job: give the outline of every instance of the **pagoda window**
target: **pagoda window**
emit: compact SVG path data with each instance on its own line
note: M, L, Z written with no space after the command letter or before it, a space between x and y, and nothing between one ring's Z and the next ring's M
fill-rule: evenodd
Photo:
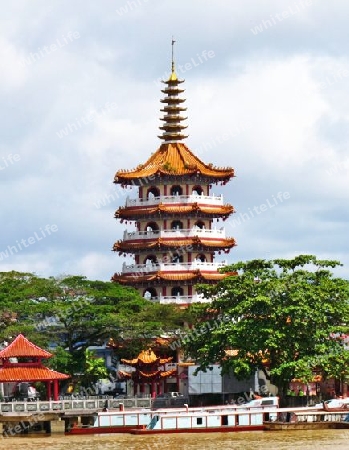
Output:
M172 186L170 191L170 195L174 196L178 196L183 194L183 190L181 186L179 185L176 185Z
M157 293L156 289L152 288L147 288L143 293L143 298L147 299L148 300L153 300L157 298Z
M176 297L183 296L184 292L183 288L182 288L178 286L179 287L173 287L171 290L171 296Z
M201 186L194 186L192 190L192 195L203 195L203 190Z
M159 227L157 223L153 222L149 222L149 224L148 222L145 228L145 231L150 232L152 232L159 231Z
M207 262L207 259L205 255L203 254L198 254L195 259L196 261L201 262Z
M148 255L144 260L144 264L147 265L156 265L157 263L157 259L155 255Z
M205 229L205 223L202 221L198 221L195 223L195 227L199 228L200 229Z
M172 220L171 227L173 229L183 229L183 223L181 221L177 220L173 221Z
M160 197L160 191L157 187L153 186L149 188L147 192L147 199L151 199L155 198Z
M183 255L176 254L172 256L171 261L173 263L183 263Z

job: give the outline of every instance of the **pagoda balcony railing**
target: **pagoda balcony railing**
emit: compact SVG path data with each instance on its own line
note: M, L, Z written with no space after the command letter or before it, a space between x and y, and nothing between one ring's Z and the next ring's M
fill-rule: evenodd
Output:
M170 304L185 305L195 303L207 303L211 301L206 298L202 298L204 297L200 294L195 294L197 295L186 296L182 295L178 296L162 296L150 299L152 300L150 301L158 302L161 304Z
M170 195L168 196L162 196L145 199L138 198L134 199L127 197L126 200L126 207L149 206L161 204L187 204L196 203L219 206L223 205L223 195L216 196L214 195L209 196L203 195Z
M189 229L177 229L140 231L129 232L125 229L123 236L124 241L130 241L143 239L144 240L150 239L165 238L178 238L182 239L188 237L192 237L196 236L198 237L214 239L214 238L221 239L225 239L226 236L224 227L217 229L210 229L195 227Z
M160 271L165 272L182 272L199 270L204 271L216 271L221 268L227 265L226 261L218 262L207 262L196 261L189 263L165 263L143 264L137 264L127 265L125 262L122 267L122 274L132 273L136 273L140 274L156 272Z

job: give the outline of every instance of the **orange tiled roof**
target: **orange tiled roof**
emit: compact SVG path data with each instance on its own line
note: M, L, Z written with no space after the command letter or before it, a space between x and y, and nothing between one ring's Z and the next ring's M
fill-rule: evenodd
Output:
M211 164L206 164L199 159L184 143L178 142L173 143L163 143L160 147L144 164L140 164L136 169L130 170L121 170L116 173L114 180L115 183L130 184L132 180L140 178L148 178L155 175L171 176L195 175L199 174L218 181L227 181L234 176L234 169L230 167L220 168L215 167Z
M150 215L159 213L178 214L200 213L202 215L213 215L219 217L223 216L227 217L234 212L234 208L231 204L221 205L201 205L197 203L190 204L177 205L169 204L162 204L136 207L138 206L130 207L120 207L115 213L115 219L133 220L139 216Z
M201 272L199 269L194 271L176 272L169 273L159 271L155 273L135 276L131 273L126 275L124 274L114 274L111 280L118 282L122 284L128 284L132 285L137 284L141 282L162 281L160 280L169 281L189 281L189 280L197 282L214 281L218 281L223 279L228 276L235 275L235 273L204 272Z
M159 271L155 273L141 275L137 273L137 278L134 273L126 274L119 274L115 273L113 277L113 281L117 281L120 283L131 283L149 281L158 281L162 280L171 281L187 281L191 280L200 281L216 280L218 281L223 279L229 276L236 275L236 273L230 272L223 273L217 272L202 272L199 270L195 270L191 271L177 272L178 271L171 272L163 272Z
M31 342L20 333L13 341L13 342L6 347L0 351L0 358L25 357L31 357L48 358L52 357L52 354L42 349Z
M209 248L224 249L233 248L236 244L235 238L219 239L204 239L200 238L193 236L195 237L189 237L185 239L177 238L179 239L170 239L156 238L147 240L143 240L127 241L120 240L115 243L113 247L113 251L126 252L130 250L146 249L157 247L158 249L172 247L179 247L189 245L193 246L195 245Z
M70 378L70 376L51 370L46 367L12 367L9 366L5 367L0 367L0 382L30 381L38 381L61 380Z
M138 357L131 360L121 359L121 362L132 366L137 365L140 363L147 364L153 364L155 363L164 364L169 362L172 361L173 357L162 359L160 357L156 356L154 352L150 349L146 350L143 350L138 356Z

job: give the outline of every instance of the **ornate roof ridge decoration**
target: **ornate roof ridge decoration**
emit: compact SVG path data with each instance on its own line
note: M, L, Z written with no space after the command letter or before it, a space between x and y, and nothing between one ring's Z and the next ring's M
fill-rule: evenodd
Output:
M19 334L7 347L0 351L0 359L16 357L28 357L47 358L51 358L53 355L47 351L42 349L31 342L26 338L25 338L23 334Z
M141 178L146 182L149 178L150 180L155 176L168 177L181 176L205 176L215 181L219 181L228 182L230 178L234 177L234 169L231 167L217 167L210 163L207 164L202 161L182 142L172 142L170 143L163 143L156 152L152 154L148 160L143 164L138 165L135 169L129 170L122 169L117 172L114 179L114 183L119 183L124 185L135 184L135 180Z

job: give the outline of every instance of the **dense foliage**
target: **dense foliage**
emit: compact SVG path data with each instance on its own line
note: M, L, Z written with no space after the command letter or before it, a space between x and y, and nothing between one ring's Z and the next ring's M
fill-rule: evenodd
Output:
M102 345L110 339L124 342L123 351L125 357L134 357L153 337L180 328L186 319L188 311L179 310L172 305L162 305L143 299L136 290L112 282L92 281L80 276L69 276L62 278L41 278L32 273L2 272L0 276L0 342L9 341L21 332L36 344L45 348L56 348L55 355L48 363L56 369L70 374L87 372L86 348L90 346Z
M343 344L343 335L348 333L349 317L349 282L333 276L331 270L340 264L336 261L319 261L315 256L302 255L290 260L281 259L272 261L257 260L237 263L223 269L228 272L238 272L238 275L229 276L215 286L202 285L200 288L205 297L214 299L208 308L204 304L198 317L203 331L187 337L186 350L200 365L203 370L214 362L219 362L225 371L233 371L238 377L243 378L253 373L256 369L263 370L269 378L279 389L279 394L283 394L289 381L294 378L299 378L307 382L312 379L316 370L321 370L324 376L340 379L349 375L349 353Z

